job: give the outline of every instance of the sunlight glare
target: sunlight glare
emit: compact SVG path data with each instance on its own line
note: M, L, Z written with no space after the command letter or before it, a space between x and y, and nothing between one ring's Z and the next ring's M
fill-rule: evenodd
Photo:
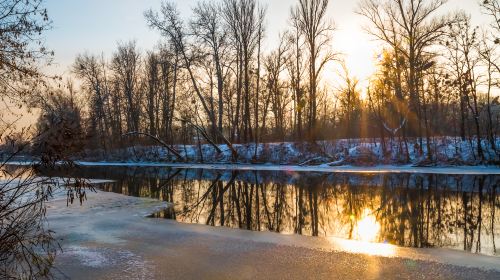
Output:
M360 219L355 223L354 232L354 240L344 239L331 236L327 238L334 248L347 252L390 257L396 255L396 246L386 243L375 243L379 236L381 227L379 222L378 222L370 209L366 208L362 211ZM352 220L356 219L353 214L348 217Z
M355 230L355 239L367 242L375 242L379 234L380 229L380 225L377 221L375 216L371 213L370 209L364 209L361 218L357 223Z
M346 252L372 255L388 257L395 256L396 254L396 246L391 244L381 243L372 243L364 241L350 240L346 239L334 238L329 238L330 242L338 246L339 249Z

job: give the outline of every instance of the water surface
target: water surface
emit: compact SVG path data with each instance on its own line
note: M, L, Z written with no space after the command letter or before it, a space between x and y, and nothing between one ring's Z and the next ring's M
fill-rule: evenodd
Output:
M268 171L237 171L190 169L180 169L160 167L102 167L83 167L70 171L71 175L97 179L113 179L115 182L100 184L103 190L133 196L154 198L172 203L172 207L157 213L153 217L170 219L185 223L195 223L213 226L222 226L257 231L270 231L285 234L294 234L351 239L410 247L441 247L499 256L497 246L500 242L500 175L394 174L357 174ZM58 173L67 175L68 171Z

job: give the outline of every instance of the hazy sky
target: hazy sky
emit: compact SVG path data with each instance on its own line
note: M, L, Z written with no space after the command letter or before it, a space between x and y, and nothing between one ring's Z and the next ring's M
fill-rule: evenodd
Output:
M157 32L149 29L142 13L149 8L158 9L161 0L46 0L49 15L53 22L53 29L47 32L47 45L55 51L55 65L47 71L53 74L62 74L66 72L77 54L86 51L97 54L103 53L108 57L114 52L118 41L136 40L139 48L144 51L152 49L161 38ZM332 48L345 54L348 67L352 73L362 80L367 78L373 70L373 58L376 54L378 44L362 30L363 18L355 14L355 10L358 4L359 0L331 0L327 14L328 18L334 21L337 28L332 41ZM268 49L275 46L280 32L286 29L290 9L298 0L260 0L268 7L266 19L267 23L267 30L264 48ZM442 12L458 9L463 9L472 14L476 24L483 24L479 22L484 18L480 15L477 0L449 0L448 4L443 8ZM197 0L175 0L185 20L190 18L190 8L194 6ZM326 77L333 75L330 70Z

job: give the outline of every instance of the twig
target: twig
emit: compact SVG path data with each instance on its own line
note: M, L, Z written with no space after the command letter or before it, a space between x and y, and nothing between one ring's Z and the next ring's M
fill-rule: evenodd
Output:
M179 153L157 137L147 133L135 131L134 131L123 134L122 136L141 135L147 136L151 138L162 145L163 146L169 151L175 155L176 157L182 161L186 161L185 160Z

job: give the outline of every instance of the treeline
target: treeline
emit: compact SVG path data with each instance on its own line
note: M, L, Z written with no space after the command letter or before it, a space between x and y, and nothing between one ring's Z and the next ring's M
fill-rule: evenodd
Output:
M216 143L238 143L282 141L308 141L343 138L379 138L385 153L387 148L386 141L397 139L409 158L408 139L417 139L420 151L432 156L434 137L457 136L473 145L478 157L483 158L485 149L498 150L496 141L500 127L500 106L498 98L500 90L500 2L496 0L478 2L485 17L490 19L491 24L483 28L474 27L466 12L441 13L446 0L361 0L356 13L368 21L367 31L384 45L377 60L377 72L371 77L367 88L361 88L359 80L350 74L340 55L335 52L335 28L327 12L329 0L300 0L291 8L290 17L279 38L266 38L266 7L256 0L199 1L188 20L183 19L173 3L163 2L160 11L148 10L144 15L149 26L160 33L163 39L155 49L144 52L139 50L134 41L120 43L111 58L85 53L75 59L71 72L83 86L76 94L72 86L53 95L46 103L41 119L47 128L53 122L46 118L55 107L78 111L78 135L84 135L86 147L108 150L136 143L153 143L122 135L132 132L148 133L169 144L195 144L200 140ZM327 64L339 65L341 86L334 89L326 86L325 69ZM277 40L276 48L267 52L262 48L264 40Z

